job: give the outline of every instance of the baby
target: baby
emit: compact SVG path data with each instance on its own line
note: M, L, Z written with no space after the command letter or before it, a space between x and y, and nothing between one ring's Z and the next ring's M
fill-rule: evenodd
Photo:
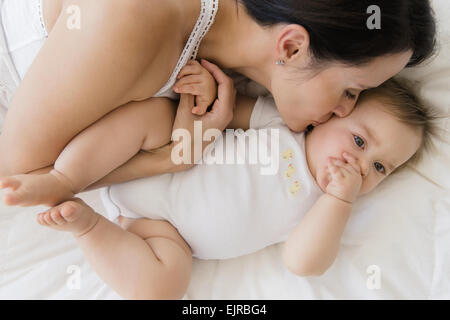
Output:
M190 277L192 257L203 259L225 259L251 253L273 244L285 241L282 257L287 269L300 276L321 275L332 265L338 252L340 239L352 210L352 203L361 195L369 192L394 171L419 156L428 143L432 128L428 112L413 94L394 79L378 87L362 93L355 110L345 118L334 117L306 133L293 133L283 122L271 97L260 97L251 101L254 105L250 122L251 130L234 133L235 139L254 137L264 130L264 137L275 135L279 140L263 139L266 148L279 148L280 170L273 175L261 175L262 164L250 164L248 148L235 148L234 144L223 144L223 138L216 139L215 144L222 143L224 152L246 160L242 164L226 165L210 161L215 155L205 152L205 163L186 171L137 180L104 189L103 198L109 215L117 217L123 229L96 213L78 199L66 202L38 215L39 224L59 230L72 232L90 264L103 280L124 298L158 298L162 299L181 298L186 292ZM10 189L4 200L7 204L20 205L54 204L66 200L125 161L121 153L127 154L129 159L139 149L151 149L158 145L145 130L136 128L135 132L113 132L125 118L140 124L152 119L139 119L139 111L127 118L124 110L120 118L106 117L81 133L65 148L55 164L55 170L48 174L31 176L25 175L5 178L0 183L0 187ZM199 86L212 88L207 83L213 80L199 64L195 64L198 84L191 84L194 95L201 93ZM174 108L173 103L165 100L155 100L155 108ZM108 135L109 143L104 138L100 140L100 132ZM127 136L126 140L120 139L121 133ZM90 135L99 137L93 140Z

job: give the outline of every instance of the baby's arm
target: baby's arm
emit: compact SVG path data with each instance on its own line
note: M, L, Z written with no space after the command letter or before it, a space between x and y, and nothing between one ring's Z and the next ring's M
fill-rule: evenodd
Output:
M61 172L72 181L74 191L79 192L100 179L130 159L141 150L149 151L165 145L171 141L171 134L176 112L176 103L164 98L152 98L143 102L134 102L111 113L94 125L81 133L66 147L55 163L55 173ZM192 113L203 114L211 103L216 99L217 87L213 76L202 66L197 61L191 60L180 72L181 82L184 89L189 93L196 96L197 105L192 109ZM91 156L92 161L85 161Z
M283 260L288 269L295 274L301 276L322 275L333 263L338 253L341 237L351 213L352 203L356 198L361 187L362 181L360 168L355 159L348 155L344 154L345 164L342 160L331 159L328 166L330 178L330 181L326 189L327 193L321 196L301 221L291 233L283 247Z
M49 173L34 175L21 175L0 179L0 188L7 188L12 189L10 193L5 194L4 201L7 205L32 206L42 204L52 206L70 198L75 194L83 190L129 160L141 150L151 150L169 144L176 110L176 104L166 98L153 98L143 101L129 103L113 111L77 135L65 148L59 156L54 165L54 169Z
M175 115L176 104L168 99L164 98L153 98L138 102L132 102L115 110L93 125L84 130L69 143L60 155L54 165L55 170L64 174L71 182L75 193L80 191L126 162L141 150L149 150L158 148L170 142L172 127Z

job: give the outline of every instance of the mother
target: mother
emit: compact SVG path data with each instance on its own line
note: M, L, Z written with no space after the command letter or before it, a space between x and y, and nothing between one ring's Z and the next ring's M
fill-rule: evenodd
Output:
M143 101L154 96L169 78L196 22L201 6L201 0L42 0L43 21L49 34L12 99L0 140L0 176L29 172L52 165L63 148L73 137L109 112L132 101ZM203 58L217 63L220 67L234 70L261 84L272 93L281 114L289 127L297 131L305 129L308 124L324 122L334 113L339 116L345 116L352 110L360 92L366 88L378 86L407 66L416 65L429 56L434 48L435 26L428 0L383 0L375 1L381 10L381 29L370 30L367 26L368 15L367 8L375 2L370 0L220 0L214 22L198 48L197 58ZM123 166L110 182L118 182L172 170L166 157L166 165L154 166L152 170L145 163L155 155L142 153ZM250 107L234 111L233 126L247 128L251 111ZM74 7L79 9L79 28L70 28L68 23ZM213 5L217 0L202 0ZM41 0L28 0L30 4Z

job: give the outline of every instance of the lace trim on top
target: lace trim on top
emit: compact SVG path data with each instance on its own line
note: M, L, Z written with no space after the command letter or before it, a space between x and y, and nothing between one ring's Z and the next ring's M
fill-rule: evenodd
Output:
M48 38L48 34L44 19L43 12L43 6L42 1L44 0L39 0L37 1L38 5L38 9L40 21L41 27L45 37Z
M176 66L166 85L157 92L156 96L160 95L164 93L172 87L175 81L176 77L180 71L186 64L189 60L196 59L200 44L203 38L209 30L214 22L215 17L218 10L218 6L219 0L201 0L201 6L200 15L194 28L187 42Z

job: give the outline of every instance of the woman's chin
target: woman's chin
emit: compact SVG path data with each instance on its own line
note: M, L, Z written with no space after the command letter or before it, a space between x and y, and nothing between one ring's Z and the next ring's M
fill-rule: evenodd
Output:
M295 133L299 133L304 132L307 130L307 126L305 125L301 125L295 124L297 125L291 125L289 126L288 124L288 128L289 128L291 132Z
M310 124L311 123L303 120L295 120L295 121L290 118L285 119L285 118L282 117L282 118L286 125L290 130L291 131L295 133L300 133L306 131L308 127Z

